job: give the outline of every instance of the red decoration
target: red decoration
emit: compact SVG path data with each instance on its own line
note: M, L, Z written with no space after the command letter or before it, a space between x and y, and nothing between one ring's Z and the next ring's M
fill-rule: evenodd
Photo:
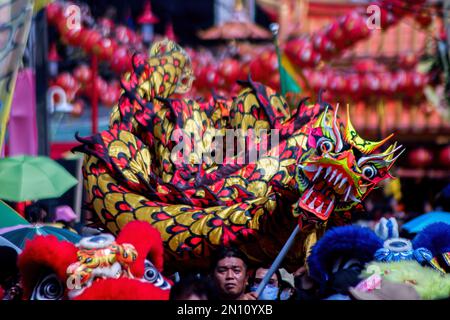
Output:
M88 65L82 64L74 69L74 77L83 85L87 84L90 80L91 82L92 74L90 67Z
M102 40L102 36L98 31L94 30L87 30L87 29L83 31L82 32L80 41L82 42L80 44L84 51L88 53L95 53L94 50L94 46Z
M144 7L144 11L142 15L138 18L138 23L141 24L155 24L159 22L159 20L153 13L151 9L151 2L149 1L147 1Z
M54 23L61 19L62 13L62 9L60 5L55 3L49 3L46 8L46 12L48 21L53 24Z
M48 61L53 62L59 62L61 60L58 54L57 50L56 43L52 43L52 44L49 51L48 56Z
M169 22L166 27L165 35L168 39L176 42L178 41L177 37L174 32L173 25L171 22Z
M445 146L447 147L442 148L439 154L439 160L441 164L447 167L450 167L450 145Z
M70 73L66 72L59 74L55 81L55 85L62 87L66 93L68 102L73 101L77 92L80 87L79 83L76 80Z
M107 38L102 38L99 42L94 45L92 49L93 53L97 55L98 56L100 60L104 60L109 61L112 57L117 45L115 41Z
M422 147L420 147L410 152L408 158L411 165L415 167L425 167L431 163L433 159L433 155L432 154L429 150Z
M73 111L72 109L71 115L74 117L79 117L83 114L84 110L84 103L81 99L77 99L73 104Z
M114 52L112 56L111 62L111 68L115 71L119 73L121 73L129 69L131 69L131 59L129 55L126 47L122 46L118 46L116 50Z

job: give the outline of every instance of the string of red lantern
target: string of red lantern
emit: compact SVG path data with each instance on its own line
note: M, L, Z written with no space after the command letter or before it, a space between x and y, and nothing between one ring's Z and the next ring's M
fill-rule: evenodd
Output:
M142 48L142 41L133 31L123 25L115 27L110 20L102 19L98 22L102 30L98 30L82 27L69 29L63 4L53 3L46 8L49 22L57 27L64 42L70 45L80 47L87 53L97 55L100 61L107 61L113 70L119 73L129 70L131 66L131 58L130 49L138 50ZM202 88L213 88L224 94L234 94L239 87L234 83L239 79L246 79L249 73L253 79L275 88L279 88L278 61L274 50L268 46L262 53L256 50L251 58L245 61L229 58L218 61L211 55L206 56L191 50L195 78L193 93L203 94ZM341 72L329 68L321 71L305 70L305 74L310 82L312 89L328 88L331 92L361 98L375 94L390 96L400 94L416 94L427 82L426 77L413 71L401 70L393 72L355 74L349 70ZM283 50L295 65L303 67L314 67L319 61L329 59L340 54L343 50L370 36L371 32L367 24L367 14L357 9L333 22L325 28L305 38L289 40ZM386 29L394 25L404 16L420 11L423 0L415 0L413 3L399 0L384 0L378 3L380 8L382 27ZM430 22L420 13L421 22L425 24ZM115 39L111 38L114 33Z

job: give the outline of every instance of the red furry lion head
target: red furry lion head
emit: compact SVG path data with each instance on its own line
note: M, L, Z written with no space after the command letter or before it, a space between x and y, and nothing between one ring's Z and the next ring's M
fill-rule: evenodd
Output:
M22 279L25 299L42 300L74 299L85 300L168 300L171 283L161 275L163 264L163 247L160 233L147 222L139 221L133 221L126 225L116 239L107 233L96 236L83 238L77 246L65 241L61 241L53 236L38 236L27 243L18 260L18 264Z

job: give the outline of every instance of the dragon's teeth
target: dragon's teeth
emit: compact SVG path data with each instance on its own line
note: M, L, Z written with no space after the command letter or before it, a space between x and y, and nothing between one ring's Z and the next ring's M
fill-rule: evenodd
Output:
M304 200L305 204L306 202L309 198L311 195L313 191L313 189L310 189L305 198Z
M341 172L336 178L334 184L335 185L339 182L343 175Z
M314 176L312 181L315 181L319 176L322 170L322 167L319 167L315 175L316 176Z
M317 198L313 198L315 199L307 206L311 209L314 210L314 204Z
M351 188L351 186L349 185L346 191L346 193L344 201L348 201L347 200L350 194Z
M358 203L362 202L358 199L352 194L350 195L350 199Z
M313 165L307 165L309 166L304 166L303 170L310 172L315 172L317 170L317 166Z
M337 169L335 169L332 174L329 180L330 184L332 182L337 173Z
M342 179L340 184L339 187L339 188L343 188L341 187L347 182L347 178L343 178L345 179Z
M325 215L326 215L328 216L330 212L332 207L333 207L334 201L334 199L332 199L326 211Z
M325 178L324 176L325 180L330 173L332 169L330 168L332 167L328 167L326 171Z
M322 210L324 203L322 201L321 205L316 209L320 214L322 211Z

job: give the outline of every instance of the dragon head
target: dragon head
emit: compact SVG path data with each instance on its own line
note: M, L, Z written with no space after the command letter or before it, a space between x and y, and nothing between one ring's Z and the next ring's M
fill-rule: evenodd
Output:
M376 152L380 147L386 144L392 135L379 142L368 141L360 137L355 130L350 120L349 106L347 109L347 123L345 127L341 124L337 115L338 105L334 111L329 104L321 114L307 125L307 141L303 147L305 151L300 158L300 163L297 168L296 179L301 196L297 205L304 211L311 213L323 221L327 221L332 212L347 211L357 206L382 180L393 177L389 174L389 170L403 150L397 153L403 147L393 143L383 152Z

